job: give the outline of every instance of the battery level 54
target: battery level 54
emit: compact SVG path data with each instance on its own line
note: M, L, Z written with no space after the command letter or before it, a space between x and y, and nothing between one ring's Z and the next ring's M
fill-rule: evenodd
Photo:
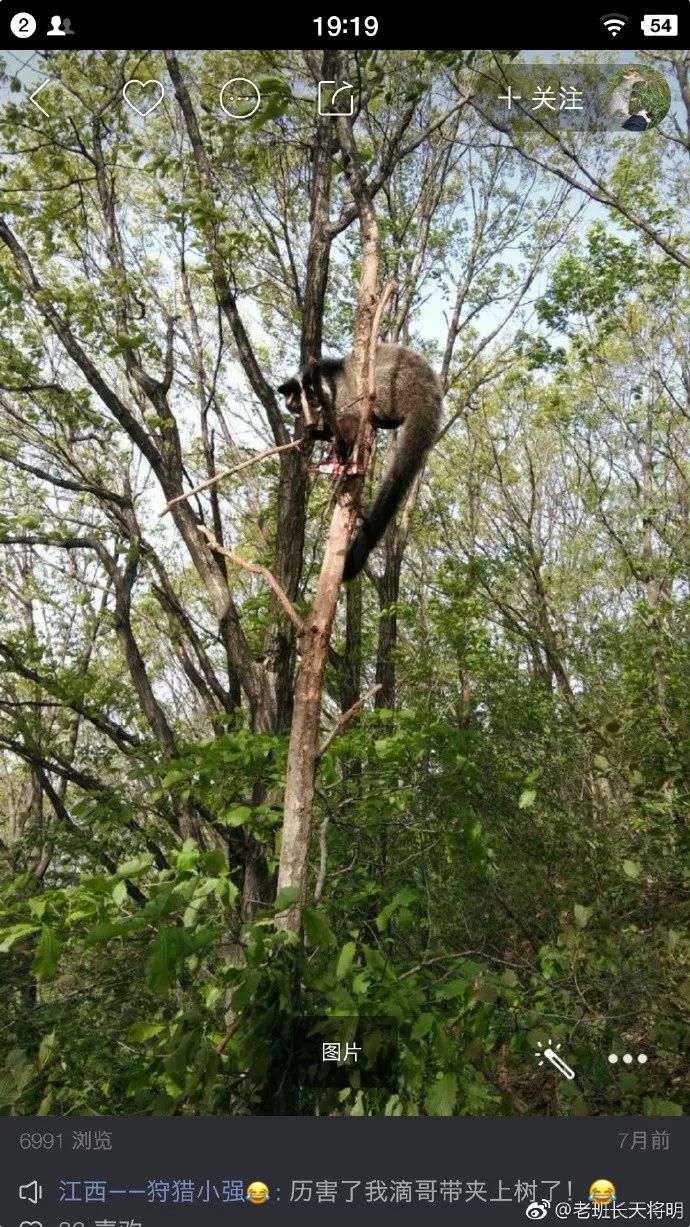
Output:
M641 27L643 32L646 37L675 37L678 33L678 14L645 14L641 23Z

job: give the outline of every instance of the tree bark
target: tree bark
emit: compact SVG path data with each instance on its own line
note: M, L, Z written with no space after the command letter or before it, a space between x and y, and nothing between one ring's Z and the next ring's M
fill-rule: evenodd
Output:
M342 580L346 551L356 519L363 474L344 480L337 497L313 604L301 639L302 659L296 690L288 756L282 846L277 890L297 888L297 899L276 918L279 929L300 931L302 909L306 901L320 718L329 644ZM376 214L357 151L351 119L342 117L337 121L339 141L346 173L359 216L362 246L362 264L356 317L354 353L358 387L364 407L364 420L358 443L359 463L365 472L371 452L373 433L370 419L374 395L375 350L377 325L385 300L385 294L377 310L377 287L380 256L380 235Z
M397 611L402 563L407 534L400 531L398 525L392 524L384 538L384 569L377 583L379 610L379 622L376 667L376 682L382 687L376 696L375 707L394 710L396 703L396 679L395 652L397 645Z
M348 585L346 592L345 644L340 673L340 706L343 713L349 710L359 697L361 684L362 652L362 580L358 578Z
M320 358L323 342L323 321L333 235L330 222L330 213L334 144L332 118L319 117L313 154L313 171L310 192L310 230L302 308L300 360L303 365L311 357ZM308 473L311 449L305 447L304 452L282 456L278 494L275 559L273 570L277 581L293 603L297 600L302 573L307 507ZM289 729L292 718L296 648L294 628L274 600L271 622L266 641L265 658L276 679L277 730L282 731ZM324 52L320 71L322 80L335 79L338 68L339 53L331 49ZM302 426L297 422L296 437L300 437Z

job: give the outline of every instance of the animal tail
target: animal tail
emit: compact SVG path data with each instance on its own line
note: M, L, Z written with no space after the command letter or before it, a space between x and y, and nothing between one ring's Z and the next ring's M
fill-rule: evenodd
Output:
M350 581L358 575L365 565L370 553L380 540L404 499L423 465L427 454L435 439L440 419L441 399L439 394L437 412L431 412L427 404L423 412L414 414L407 418L399 434L393 456L385 472L368 516L359 527L351 543L345 560L344 581Z

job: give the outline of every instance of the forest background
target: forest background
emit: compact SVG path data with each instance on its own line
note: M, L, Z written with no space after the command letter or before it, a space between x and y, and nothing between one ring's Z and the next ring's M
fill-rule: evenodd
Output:
M674 104L658 130L613 136L502 122L471 88L482 74L497 82L518 53L51 52L26 69L5 56L0 125L0 960L0 1111L20 1114L341 1112L347 1114L683 1113L688 1108L690 677L688 642L690 549L690 53L637 57L667 74ZM277 882L284 836L286 771L303 640L333 509L333 483L314 472L320 453L306 442L253 463L160 513L172 498L295 437L275 387L308 356L351 349L362 269L361 199L371 201L380 237L379 287L395 282L381 335L425 351L444 384L443 429L419 484L361 580L342 589L328 651L305 883ZM398 1061L380 1086L308 1087L286 1076L294 1017L324 1014L389 1020L398 1034ZM237 74L258 81L265 101L249 122L233 122L218 111L218 85ZM319 79L355 81L356 115L344 124L316 115ZM144 121L122 103L123 84L131 78L162 80L166 97ZM533 1052L550 1039L562 1043L577 1080L543 1076ZM47 119L26 104L38 71L61 96ZM648 1052L646 1066L609 1065L609 1052ZM373 483L390 444L378 437ZM588 71L610 61L592 52Z

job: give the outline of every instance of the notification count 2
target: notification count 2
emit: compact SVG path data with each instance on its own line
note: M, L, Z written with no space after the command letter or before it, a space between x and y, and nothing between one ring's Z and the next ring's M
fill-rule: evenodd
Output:
M10 29L15 38L24 39L32 37L36 31L37 25L36 20L32 14L28 12L17 12L12 18L10 22Z

